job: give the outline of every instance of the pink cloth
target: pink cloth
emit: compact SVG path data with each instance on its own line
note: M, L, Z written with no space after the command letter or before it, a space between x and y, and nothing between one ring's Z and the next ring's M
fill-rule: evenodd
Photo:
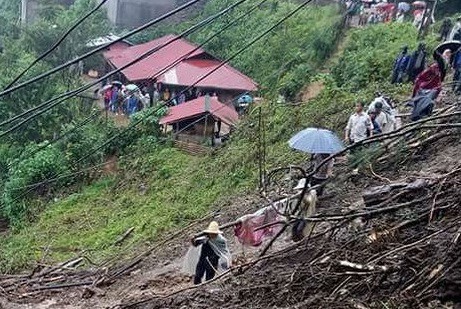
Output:
M234 234L238 239L241 244L255 247L260 246L265 238L270 237L276 234L282 228L282 224L275 225L256 231L255 229L262 226L279 220L279 215L273 207L269 206L258 211L253 214L248 215L244 216L239 219L239 223L234 227Z

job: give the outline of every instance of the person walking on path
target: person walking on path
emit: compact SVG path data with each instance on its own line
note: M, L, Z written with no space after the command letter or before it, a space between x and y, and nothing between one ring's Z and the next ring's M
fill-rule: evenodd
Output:
M444 20L440 30L440 41L444 42L448 40L449 38L450 32L452 28L452 21L448 18L444 19Z
M356 109L354 113L350 117L348 121L347 125L345 129L345 142L352 144L360 142L373 135L373 126L372 122L370 118L364 111L364 106L362 102L358 102L356 105ZM354 169L352 174L358 174L358 164L353 164ZM358 151L356 148L354 152Z
M410 60L410 56L408 54L408 48L409 47L405 46L401 48L403 49L399 55L396 59L394 63L392 78L391 83L393 84L398 83L402 83L404 78L405 73L407 72L407 68Z
M356 105L356 109L354 113L350 117L347 125L345 131L345 139L347 143L353 144L361 141L365 139L369 136L369 132L373 131L373 127L370 119L368 115L364 111L364 106L362 102L358 102Z
M322 197L325 185L329 178L332 174L332 171L334 163L334 159L332 159L327 163L320 167L318 171L314 174L310 180L310 186L312 187L316 185L321 185L317 190L317 195ZM317 168L324 160L330 156L330 154L323 154L317 153L312 156L314 163L314 169L318 169Z
M457 40L461 40L461 17L458 17L455 24L452 29L448 38L449 41Z
M424 89L427 90L436 90L438 95L442 89L442 72L440 67L438 63L433 63L430 67L423 71L416 79L412 97L416 96L420 90Z
M453 67L455 71L454 73L453 82L453 91L458 94L461 92L461 49L457 51L456 52L453 57Z
M408 68L408 78L413 84L416 78L425 68L426 59L427 53L426 48L424 43L420 43L417 49L413 54L409 63Z
M220 231L218 222L212 220L207 229L201 232L206 235L192 239L192 245L196 247L201 246L200 256L196 268L194 279L194 284L201 284L204 274L206 281L213 279L217 271L220 259L221 261L221 267L225 269L230 268L230 253L228 248L227 241L222 235L222 231Z
M373 123L374 129L374 134L386 133L392 131L388 129L391 127L390 115L386 114L383 110L383 106L381 102L377 102L373 111L370 111L374 114L374 118L372 117L371 116L372 122L374 119L375 123Z

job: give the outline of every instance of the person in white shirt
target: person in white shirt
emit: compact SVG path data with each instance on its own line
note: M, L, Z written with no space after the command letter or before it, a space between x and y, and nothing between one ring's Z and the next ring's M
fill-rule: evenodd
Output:
M381 127L382 133L388 133L395 130L395 125L396 121L395 116L395 111L390 103L390 99L383 98L385 97L379 93L377 93L375 98L368 108L368 113L372 112L376 112L376 120L380 125L385 121L387 126ZM379 109L379 112L376 110Z
M363 103L359 102L356 105L356 109L355 113L350 116L348 123L345 130L345 138L346 142L352 144L360 142L373 135L373 130L374 128L371 120L368 114L363 111L364 107ZM357 176L359 161L353 164L354 168L352 174ZM357 152L357 148L356 147L352 153Z
M373 127L370 117L363 110L363 103L359 102L356 105L356 109L355 113L350 116L348 123L345 130L345 141L351 144L359 142L363 140L372 135Z

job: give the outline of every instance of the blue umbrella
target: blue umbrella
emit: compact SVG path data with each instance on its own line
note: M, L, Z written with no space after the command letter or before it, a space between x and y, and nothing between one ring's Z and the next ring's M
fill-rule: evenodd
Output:
M290 139L288 143L291 148L305 152L315 154L315 153L328 154L333 154L341 151L345 148L342 142L333 132L325 129L312 128L308 128L299 132Z
M406 12L410 11L411 7L409 3L405 2L400 2L398 5L398 10Z

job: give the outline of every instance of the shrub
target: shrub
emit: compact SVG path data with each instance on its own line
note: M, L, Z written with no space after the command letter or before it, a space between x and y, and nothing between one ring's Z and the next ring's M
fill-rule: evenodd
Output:
M28 208L27 199L31 194L36 193L42 194L48 190L50 184L46 183L36 186L30 186L48 179L56 177L56 175L62 174L68 171L67 163L64 157L56 147L52 145L38 152L30 157L26 157L11 166L8 172L8 178L4 186L1 199L3 207L3 214L11 223L16 224L20 222L23 218L31 213L31 209ZM66 183L64 179L57 182L60 184Z

